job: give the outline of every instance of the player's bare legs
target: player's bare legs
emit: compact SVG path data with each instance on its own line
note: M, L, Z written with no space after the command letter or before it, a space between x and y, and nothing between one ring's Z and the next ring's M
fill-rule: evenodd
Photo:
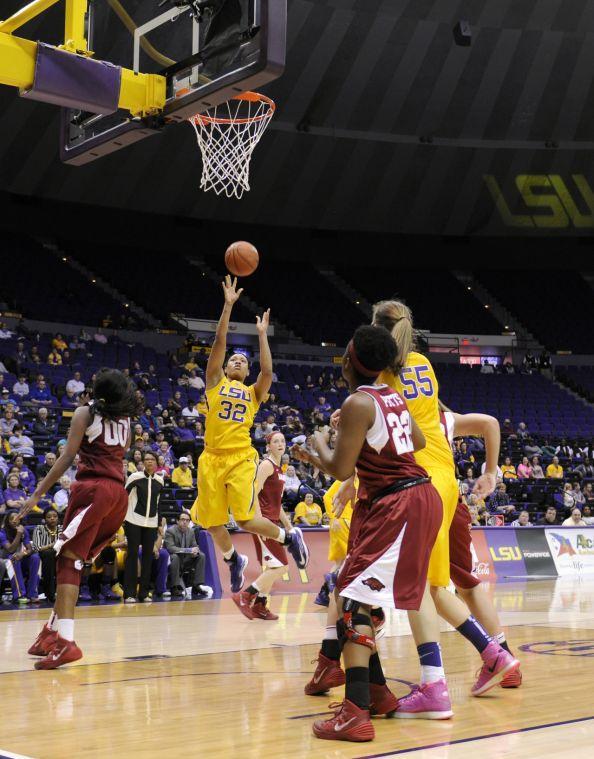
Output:
M234 550L232 541L228 531L224 525L208 527L208 531L211 535L216 545L223 554L226 555Z
M243 614L251 619L260 619L270 621L278 620L278 615L274 614L267 606L267 598L275 582L281 579L286 570L285 566L278 567L267 567L260 575L245 591L253 601L247 610L248 614L243 611L241 602L239 607Z
M238 521L238 525L246 531L260 536L277 541L286 546L293 557L299 569L304 569L307 565L309 561L309 551L303 537L301 530L297 527L293 527L290 532L279 526L265 517L257 515L246 521Z
M74 613L79 593L80 581L80 575L83 564L82 559L67 549L62 549L57 559L58 581L56 593L56 601L48 622L29 651L33 655L45 656L41 660L35 663L35 669L54 669L63 664L70 663L81 658L82 653L74 641Z

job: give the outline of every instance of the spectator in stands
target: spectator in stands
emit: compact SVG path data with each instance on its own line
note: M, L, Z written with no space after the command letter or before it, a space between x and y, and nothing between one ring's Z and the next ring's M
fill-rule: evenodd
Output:
M71 480L67 475L63 475L59 481L61 488L53 495L53 502L55 510L60 514L66 510L70 494L71 484Z
M209 595L209 588L204 585L205 557L198 547L195 533L191 526L190 514L186 511L182 511L178 518L177 523L167 529L164 539L164 544L170 556L170 563L169 572L173 598L184 598L184 588L183 573L189 572L193 596L204 598Z
M478 509L476 505L472 504L473 505L468 505L468 509L471 521L471 526L480 526L480 523L478 515Z
M143 454L142 450L138 449L132 449L127 453L131 457L127 467L127 475L130 475L138 471L137 466L138 463L142 462L142 458Z
M576 505L582 506L585 502L585 498L580 485L578 482L573 482L573 494Z
M25 353L24 344L22 341L18 341L17 344L16 351L14 355L14 359L18 367L20 368L20 366L28 361L28 357L26 351Z
M546 510L544 517L538 522L539 525L544 526L559 525L559 519L557 510L553 505L549 505Z
M15 428L18 424L18 421L15 417L14 411L9 408L4 410L4 414L0 419L0 434L6 436L10 436Z
M552 377L552 363L550 354L544 349L540 355L538 360L540 372L544 375L550 378Z
M512 521L511 526L514 527L531 527L532 525L530 521L530 516L528 511L522 510L516 520Z
M520 465L519 465L517 470L518 478L523 479L529 479L533 477L533 470L530 464L527 456L524 456Z
M69 468L65 471L65 475L70 478L71 482L75 481L77 472L78 465L80 460L80 455L77 453L74 458L73 462Z
M7 509L19 509L24 505L26 498L26 494L20 483L20 479L18 473L9 473L6 482L6 487L3 494L5 504Z
M144 471L131 474L126 483L128 494L128 508L124 523L124 528L128 549L124 571L124 596L127 603L135 602L137 597L138 563L140 555L140 578L138 596L140 603L149 600L149 592L153 555L157 533L159 515L158 510L160 495L164 485L162 477L155 472L158 461L151 450L143 455Z
M70 391L71 395L77 396L85 391L85 385L81 378L81 374L79 371L75 371L72 378L66 383L66 392Z
M9 388L3 388L0 394L0 406L6 407L9 404L16 408L19 408L16 399L11 396Z
M509 418L505 418L501 426L501 436L508 437L514 433L512 422Z
M322 417L326 421L329 417L332 412L332 407L326 400L325 396L320 395L318 399L318 403L314 407L314 413Z
M528 350L525 355L522 364L522 366L524 373L531 374L536 367L537 363L536 359L530 350Z
M512 363L508 360L503 363L502 369L502 373L507 374L513 374L515 373L515 369Z
M485 374L494 374L495 370L494 366L485 359L482 363L480 371L480 373Z
M563 438L560 445L556 447L554 452L556 456L561 456L565 458L572 459L573 457L573 450L567 443L566 439Z
M177 425L173 430L173 447L174 453L178 456L195 452L195 440L194 431L186 425L186 421L183 417L177 420Z
M4 446L4 440L0 434L0 485L2 482L2 480L6 475L8 471L8 464L3 454L6 452ZM0 495L1 493L1 487L0 489Z
M299 491L302 484L300 479L297 477L295 467L292 465L288 465L285 475L285 483L283 495L285 501L292 511L295 507L299 500Z
M144 409L144 414L140 416L139 421L144 431L149 431L155 434L159 432L159 426L157 420L155 416L153 416L152 409L148 406Z
M492 513L494 512L506 514L513 513L515 509L511 502L509 495L506 491L506 484L502 482L497 485L493 494L489 497L488 502L489 508Z
M44 463L38 466L36 474L39 480L43 479L47 474L56 461L56 454L50 451L45 454Z
M510 456L505 457L503 465L501 467L502 474L504 480L516 480L518 477L515 466L513 465Z
M44 522L36 526L32 538L32 548L39 555L41 566L41 578L42 588L48 602L54 604L56 591L56 562L57 556L54 547L61 534L61 527L58 522L58 514L54 508L48 508L44 514Z
M42 362L41 357L39 353L39 349L36 345L31 348L30 355L30 362L36 365L40 365Z
M49 413L47 407L40 407L38 410L37 417L33 425L32 431L34 435L45 438L54 436L56 432L56 425L49 417Z
M205 385L204 381L196 369L192 369L189 376L188 381L188 385L192 388L201 391L205 389Z
M563 479L564 474L562 465L560 466L558 456L553 456L552 463L547 466L546 473L546 478L559 479Z
M464 480L463 479L463 484L467 484L466 485L468 489L468 492L472 492L476 481L474 474L473 466L472 468L471 466L466 468L466 476Z
M75 393L71 390L67 389L65 393L62 397L61 404L62 408L67 409L75 409L78 405L77 397Z
M197 406L192 405L191 401L188 398L188 402L182 410L182 416L187 420L196 420L200 418L200 414L198 411Z
M23 433L23 429L21 425L16 425L13 430L13 433L9 439L9 444L13 453L17 452L27 456L35 456L33 440Z
M195 424L194 429L195 434L195 438L197 442L203 442L205 433L204 425L202 421L198 420Z
M472 465L475 460L473 454L468 450L468 446L466 442L462 441L458 449L455 454L455 460L459 471L466 471L468 467Z
M52 404L52 398L51 393L44 379L39 379L31 390L29 397L29 403L37 407L44 405L48 406Z
M540 462L539 455L533 456L531 461L532 473L532 477L535 479L544 479L545 475Z
M586 525L590 526L594 524L594 517L592 513L592 509L590 505L584 505L582 511L582 518Z
M28 397L29 393L29 386L26 380L26 375L20 373L18 379L14 384L12 390L13 394L15 398L22 402Z
M189 461L188 457L182 456L179 460L179 465L172 472L171 478L173 485L182 488L193 488L193 481L192 472L189 467Z
M540 456L543 452L541 447L529 436L525 441L524 448L524 452L528 457L532 457L536 455Z
M62 365L62 357L60 353L56 349L52 349L47 358L47 363L51 366L57 366Z
M567 527L583 527L587 526L585 521L582 518L582 513L578 507L573 508L569 517L562 522L562 526Z
M306 493L303 501L296 506L293 520L295 524L299 524L307 526L316 526L321 524L323 515L321 507L315 502L312 493Z
M542 448L542 455L549 457L553 457L555 454L556 445L551 444L548 438L544 438Z
M167 465L164 455L158 454L157 457L157 464L156 473L160 475L165 479L169 479L171 474L171 467Z
M594 490L593 486L591 482L585 484L584 490L584 494L585 504L590 506L594 506Z
M11 561L14 572L11 582L13 594L13 601L22 604L34 603L38 602L39 567L40 561L38 554L33 551L30 539L24 526L20 524L20 520L16 511L12 511L5 514L0 531L0 548Z
M571 483L564 483L562 494L563 500L563 505L567 513L576 506L576 502Z
M67 344L64 339L61 333L56 333L56 334L52 341L52 348L60 353L67 349Z
M36 481L36 477L32 470L24 464L24 459L22 454L18 454L14 456L12 469L16 469L19 476L20 483L27 493L31 493L35 487Z
M530 435L529 431L525 422L520 422L516 431L516 435L519 440L524 441L528 439Z

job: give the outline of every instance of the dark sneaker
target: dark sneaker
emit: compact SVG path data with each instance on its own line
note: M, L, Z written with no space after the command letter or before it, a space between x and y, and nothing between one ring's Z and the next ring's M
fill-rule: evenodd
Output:
M243 587L245 581L244 572L248 565L249 560L247 556L237 553L237 558L233 561L228 562L231 578L231 591L234 593L238 593Z
M303 569L308 565L309 559L309 551L303 537L301 529L296 527L290 532L286 534L290 542L285 546L295 561L299 569Z

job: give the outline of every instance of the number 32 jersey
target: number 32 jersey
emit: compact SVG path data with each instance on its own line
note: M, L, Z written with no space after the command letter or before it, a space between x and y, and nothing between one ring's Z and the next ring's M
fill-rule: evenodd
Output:
M386 385L358 386L357 391L369 395L374 401L376 413L374 423L368 432L356 464L359 485L357 493L358 500L369 503L381 492L397 481L427 476L426 471L415 461L411 430L411 418L405 401L401 395Z
M224 375L218 384L206 391L206 396L208 408L205 425L205 446L207 450L218 451L234 450L251 447L250 431L260 404L257 400L254 386L247 386L238 380L230 380Z

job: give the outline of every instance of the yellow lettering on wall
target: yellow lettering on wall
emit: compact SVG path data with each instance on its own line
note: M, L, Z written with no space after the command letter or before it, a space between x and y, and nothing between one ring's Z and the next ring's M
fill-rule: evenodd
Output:
M549 209L549 214L535 214L532 218L535 226L542 228L566 228L569 224L569 219L558 196L555 192L548 176L543 174L529 175L520 174L516 178L516 185L525 204L530 208ZM552 188L553 192L547 193L541 192L535 193L534 190L539 190Z
M484 180L505 225L513 227L534 227L531 216L514 214L511 212L497 181L493 175L484 175Z
M576 204L567 186L561 176L557 175L549 175L550 181L557 194L564 206L573 224L577 228L590 228L594 227L594 195L587 181L583 175L573 175L572 177L586 204L590 212L586 214L581 213Z

